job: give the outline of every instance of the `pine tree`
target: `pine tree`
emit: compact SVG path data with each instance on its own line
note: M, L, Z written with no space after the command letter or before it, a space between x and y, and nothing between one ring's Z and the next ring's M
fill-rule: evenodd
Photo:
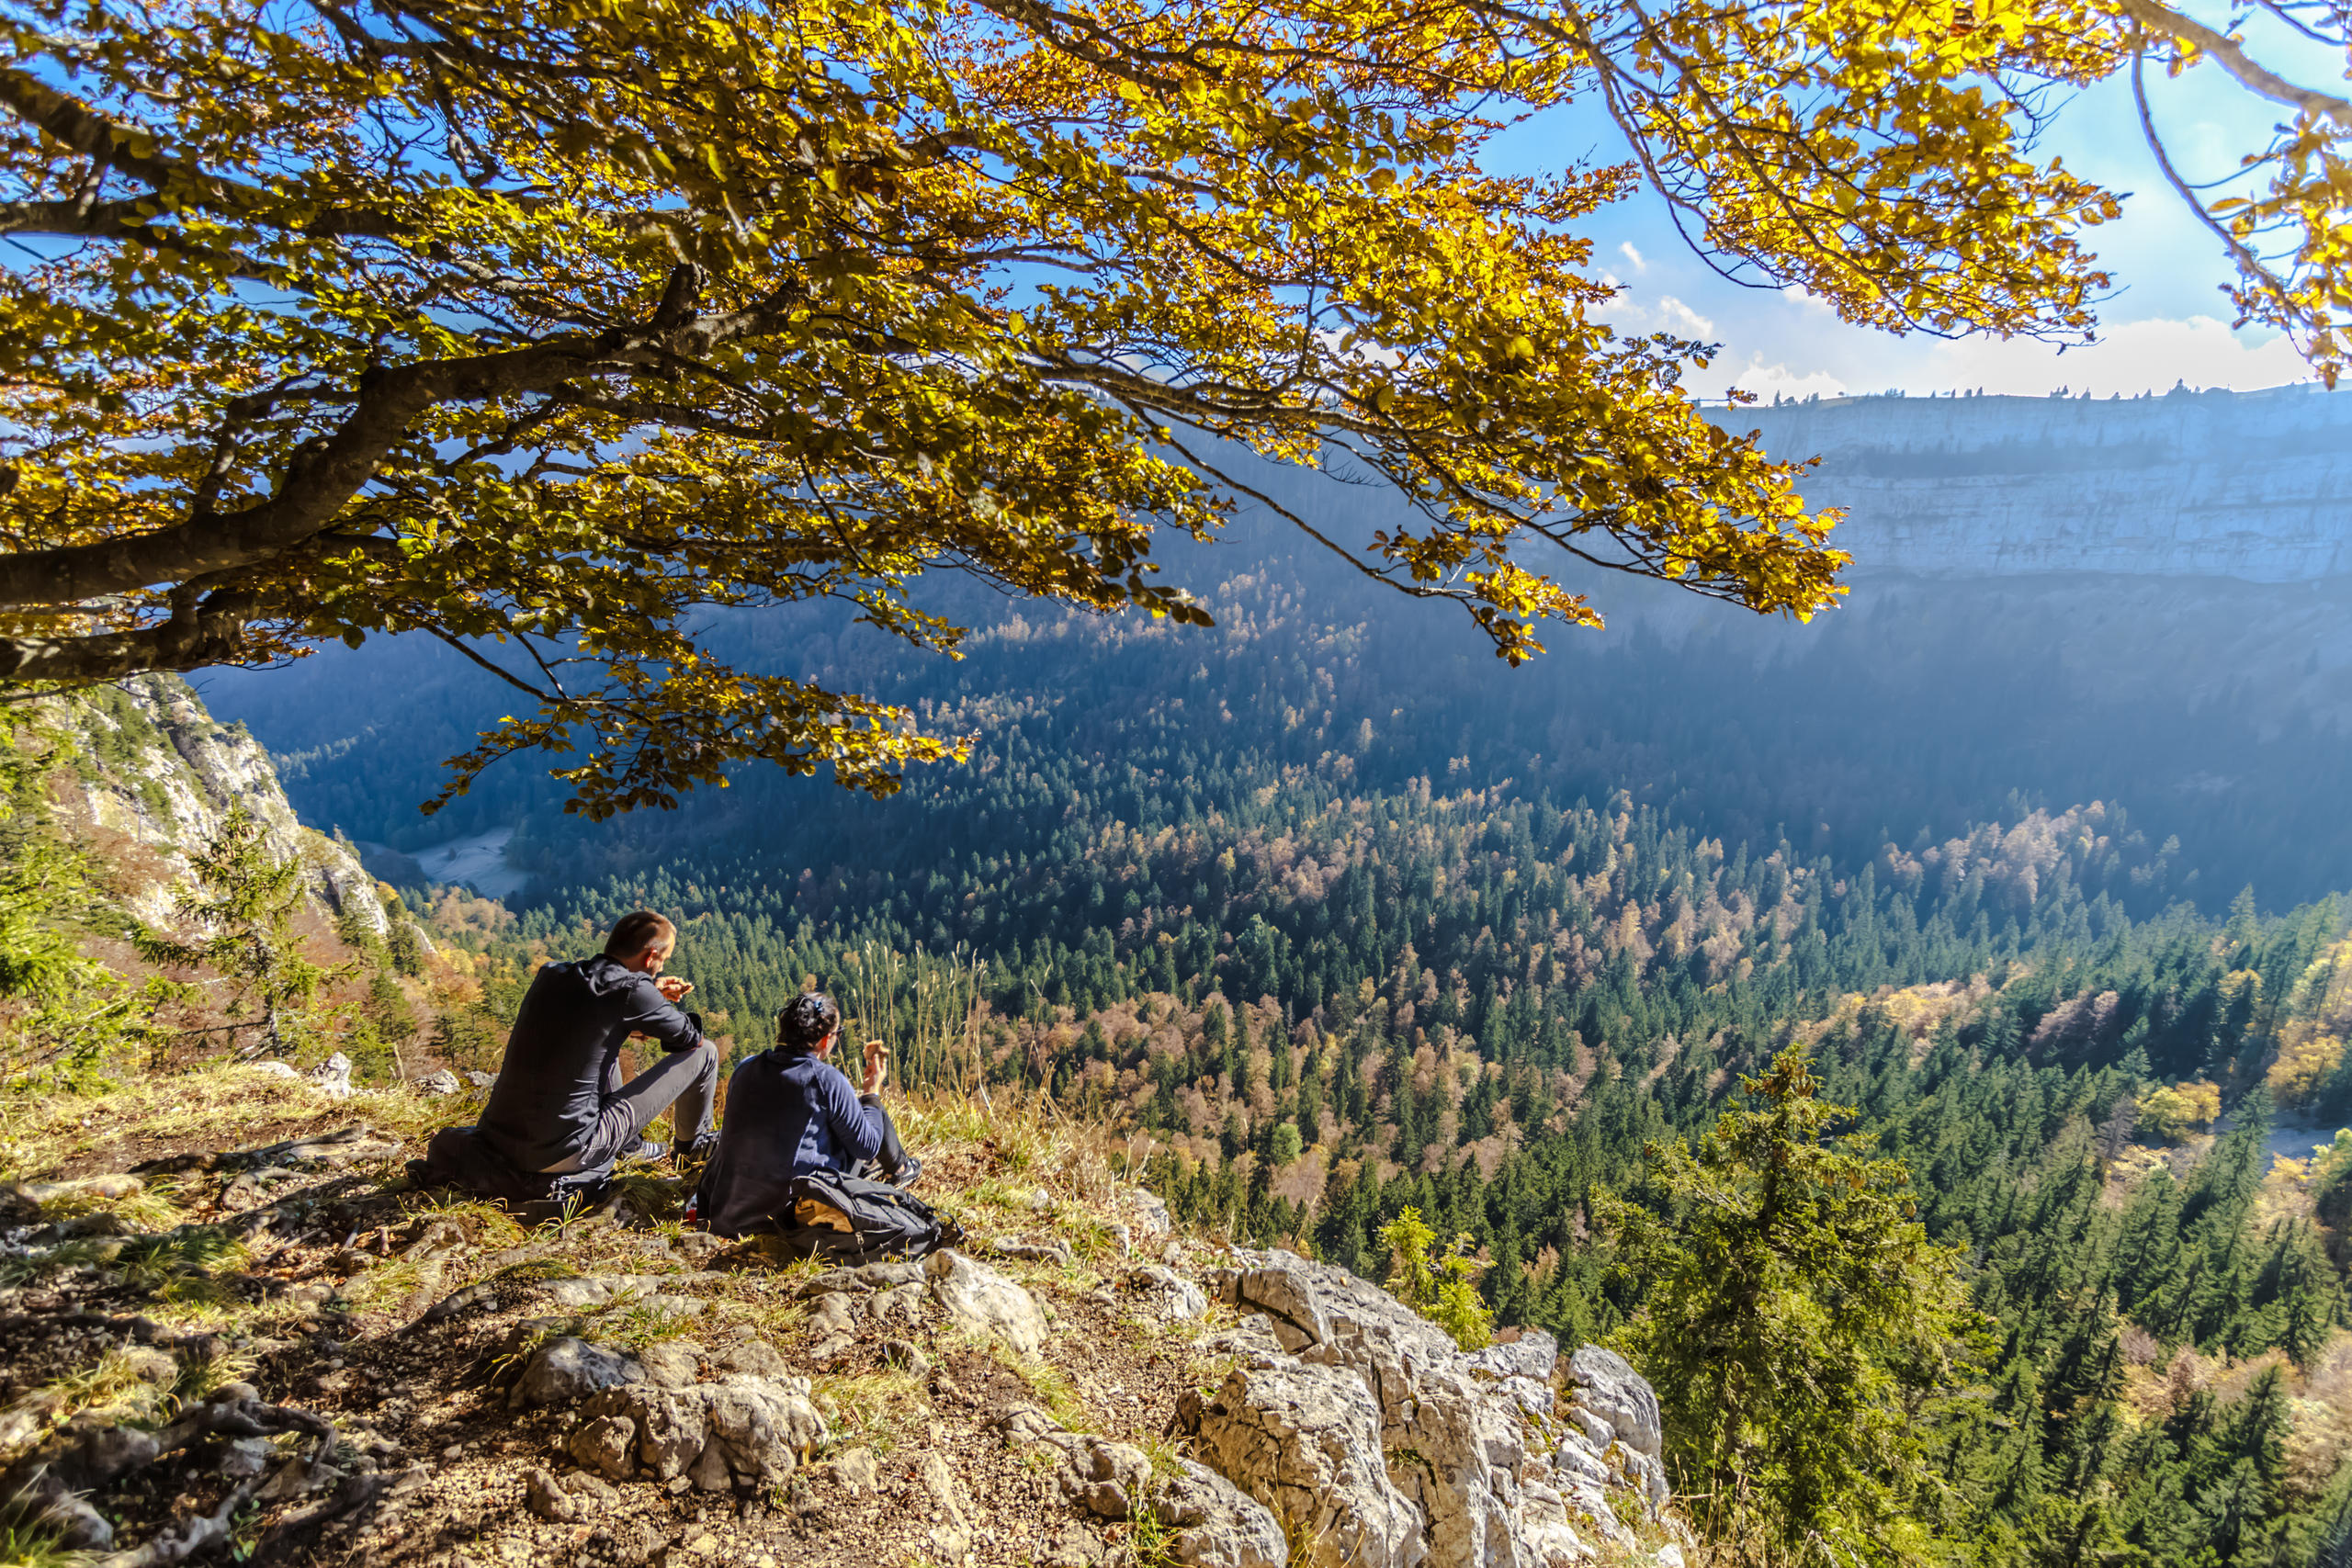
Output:
M1913 1499L1932 1487L1916 1416L1919 1404L1953 1385L1974 1316L1963 1303L1957 1256L1929 1242L1916 1218L1907 1169L1828 1136L1851 1111L1825 1101L1804 1051L1783 1050L1764 1077L1742 1080L1750 1108L1727 1111L1693 1150L1679 1143L1649 1145L1651 1207L1600 1194L1595 1215L1614 1244L1619 1270L1646 1286L1640 1310L1619 1341L1661 1394L1673 1459L1685 1490L1711 1494L1716 1525L1741 1558L1761 1564L1926 1562L1937 1549L1912 1515Z

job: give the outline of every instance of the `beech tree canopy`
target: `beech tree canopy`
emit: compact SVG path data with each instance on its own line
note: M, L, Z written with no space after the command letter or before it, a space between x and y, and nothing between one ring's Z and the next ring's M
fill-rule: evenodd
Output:
M1159 535L1209 538L1245 487L1220 468L1231 452L1377 475L1410 501L1413 526L1329 546L1407 593L1453 602L1515 663L1540 651L1546 626L1599 624L1591 587L1626 570L1764 612L1807 615L1834 604L1844 558L1796 489L1802 468L1701 418L1689 383L1705 344L1615 333L1583 220L1645 181L1671 202L1694 246L1735 276L1807 289L1849 321L1891 330L2086 337L2108 279L2085 240L2119 199L2032 148L2052 93L2128 73L2153 140L2146 75L2210 66L2280 107L2286 122L2224 187L2182 186L2236 265L2243 318L2285 329L2332 379L2352 298L2352 105L2158 0L274 0L146 5L0 0L0 678L34 684L285 659L322 641L417 630L447 639L518 687L517 713L453 764L452 789L505 753L547 749L592 815L661 803L752 758L886 792L903 765L962 750L886 704L725 663L699 639L713 609L838 598L854 618L951 655L961 632L910 593L925 572L961 571L1043 600L1206 620L1155 575ZM1480 155L1515 117L1596 99L1623 133L1624 162L1505 178ZM2344 49L2344 9L2262 0L2303 57Z

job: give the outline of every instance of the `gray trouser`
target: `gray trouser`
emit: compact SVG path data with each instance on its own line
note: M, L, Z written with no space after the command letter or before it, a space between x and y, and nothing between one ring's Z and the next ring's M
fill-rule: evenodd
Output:
M673 1128L678 1146L689 1148L710 1134L719 1065L718 1047L707 1041L692 1051L662 1054L650 1066L605 1098L595 1125L582 1146L558 1165L548 1168L550 1173L599 1170L608 1167L637 1142L644 1128L674 1103Z

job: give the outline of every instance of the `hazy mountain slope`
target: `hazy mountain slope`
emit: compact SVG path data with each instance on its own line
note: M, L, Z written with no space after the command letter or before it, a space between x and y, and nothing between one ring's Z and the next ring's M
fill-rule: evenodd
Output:
M1216 631L1099 625L951 588L946 604L988 627L965 664L910 657L870 632L809 613L739 617L725 639L762 665L918 701L1003 700L981 730L1025 705L1058 705L1102 766L1120 754L1119 722L1177 702L1234 716L1195 732L1202 756L1259 751L1310 761L1344 736L1362 779L1396 784L1417 774L1600 798L1619 786L1729 840L1790 836L1800 847L1866 857L1882 840L1948 835L2009 810L2013 791L2043 805L2120 799L2154 840L2182 840L2165 894L2195 893L2215 907L2250 880L2273 907L2352 882L2352 851L2326 782L2352 763L2352 579L2334 574L2351 520L2330 489L2352 433L2352 399L2285 392L2095 403L2059 399L1868 400L1736 412L1788 451L1824 451L1815 498L1854 507L1848 536L1860 559L1848 607L1801 627L1622 579L1592 585L1613 614L1608 633L1557 633L1552 655L1518 672L1501 669L1452 611L1388 594L1269 519L1243 515L1216 548L1180 550L1170 565L1217 607ZM517 822L561 844L544 870L591 874L616 847L640 860L668 843L741 831L780 840L803 818L832 819L822 784L751 778L673 817L585 835L554 820L559 791L513 766L431 822L413 810L438 784L435 766L516 695L446 649L402 642L323 653L286 671L215 673L203 683L220 712L246 719L280 757L290 792L311 818L410 849ZM1394 501L1374 488L1262 468L1252 479L1334 536L1357 541L1393 518Z

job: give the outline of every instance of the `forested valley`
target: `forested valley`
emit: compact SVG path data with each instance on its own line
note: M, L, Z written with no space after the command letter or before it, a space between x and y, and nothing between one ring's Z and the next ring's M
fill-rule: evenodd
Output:
M1227 582L1213 633L1008 619L951 675L906 676L899 693L981 739L969 766L915 773L899 797L876 803L814 783L750 776L675 813L595 827L544 810L526 817L507 856L537 876L513 908L390 872L471 976L441 994L429 1043L448 1063L489 1069L534 961L589 948L620 912L650 905L684 923L675 964L739 1054L762 1047L776 1008L811 982L841 994L857 1029L889 1039L907 1081L970 1092L1027 1084L1078 1116L1112 1118L1179 1215L1250 1243L1286 1245L1383 1277L1382 1228L1410 1208L1476 1259L1478 1291L1499 1322L1602 1339L1641 1313L1647 1281L1618 1265L1607 1205L1686 1201L1652 1186L1660 1147L1697 1140L1790 1045L1808 1052L1844 1147L1902 1163L1908 1202L1978 1314L1966 1359L1911 1412L1918 1447L1899 1483L1901 1513L1981 1563L2339 1563L2352 1539L2351 1138L2322 1141L2352 1110L2352 913L2331 896L2278 910L2245 892L2201 908L2178 867L2198 852L2116 803L1982 799L1975 820L1846 850L1848 835L1710 832L1711 801L1738 796L1737 771L1678 742L1690 787L1667 807L1614 789L1566 797L1493 765L1508 708L1442 704L1450 682L1396 685L1364 628L1318 626L1277 580ZM330 775L356 800L387 786L347 769Z

